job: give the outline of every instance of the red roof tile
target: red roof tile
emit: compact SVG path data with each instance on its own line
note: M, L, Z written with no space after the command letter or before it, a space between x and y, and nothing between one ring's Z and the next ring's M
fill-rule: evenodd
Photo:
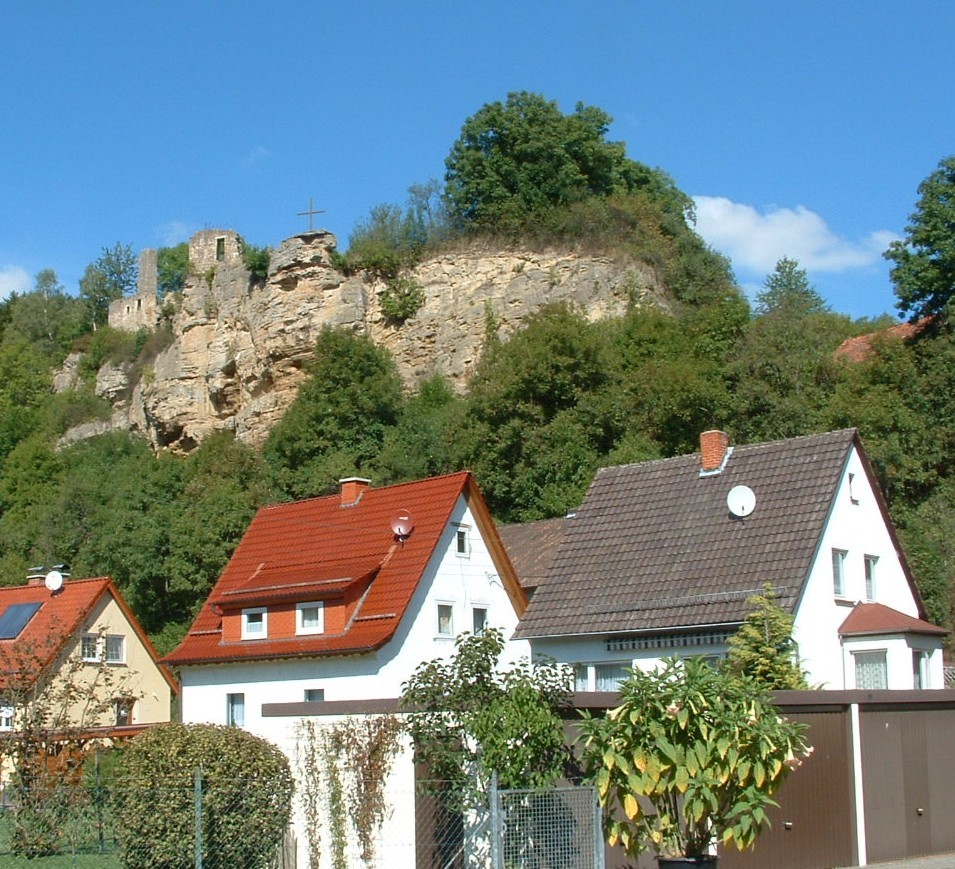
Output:
M30 671L34 676L50 666L69 640L84 626L89 615L106 595L113 596L131 626L156 661L157 656L148 638L109 577L67 580L56 594L52 593L42 583L22 586L0 587L0 617L11 605L35 603L41 606L14 639L0 640L0 691L6 688L10 675ZM162 671L174 691L179 689L167 672Z
M908 615L879 603L861 603L856 605L840 627L839 632L840 636L857 636L864 635L910 633L943 636L947 635L948 631L926 621Z
M355 505L343 506L340 494L262 508L254 518L183 642L163 660L175 666L208 662L369 652L380 647L392 637L448 523L459 496L466 497L497 560L508 575L505 583L520 614L526 602L471 473L459 473L365 491ZM222 616L232 610L286 600L306 601L343 595L350 588L364 584L368 586L344 632L231 642L223 641ZM399 512L408 512L414 521L414 531L404 543L397 543L390 523Z
M904 322L880 331L865 334L844 340L834 352L834 356L854 363L863 361L871 354L874 344L880 340L908 340L920 334L931 322L932 317L925 317L914 323Z

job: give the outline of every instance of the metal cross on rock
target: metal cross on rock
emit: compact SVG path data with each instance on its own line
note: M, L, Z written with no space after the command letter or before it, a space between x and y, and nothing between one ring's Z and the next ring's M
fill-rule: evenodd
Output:
M310 197L309 204L309 210L297 213L297 216L309 216L309 232L313 231L313 215L324 213L324 210L314 210L313 197Z

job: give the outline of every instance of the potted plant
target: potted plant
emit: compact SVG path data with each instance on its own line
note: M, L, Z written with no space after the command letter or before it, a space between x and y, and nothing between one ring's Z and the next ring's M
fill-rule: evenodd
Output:
M604 810L609 843L622 845L630 857L654 847L661 867L690 866L716 866L715 846L732 844L741 850L752 846L767 819L766 810L787 774L811 751L805 740L805 726L785 719L768 700L763 689L750 678L715 669L702 658L665 659L659 669L648 672L636 670L620 688L621 704L602 717L584 716L581 737L582 763L595 782Z

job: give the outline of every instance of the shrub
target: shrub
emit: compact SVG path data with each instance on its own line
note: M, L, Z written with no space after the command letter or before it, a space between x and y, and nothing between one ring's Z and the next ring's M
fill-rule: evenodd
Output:
M163 724L133 739L120 758L120 775L113 795L124 864L142 869L186 869L195 865L194 784L197 768L202 772L202 851L207 865L265 867L270 864L289 821L293 783L288 761L276 746L241 729L211 725Z
M263 281L267 279L269 269L271 252L268 247L260 247L243 242L241 252L242 260L252 279L256 281Z
M402 323L418 312L425 303L425 294L419 282L410 277L395 277L387 282L386 288L380 294L381 309L386 319L398 323Z

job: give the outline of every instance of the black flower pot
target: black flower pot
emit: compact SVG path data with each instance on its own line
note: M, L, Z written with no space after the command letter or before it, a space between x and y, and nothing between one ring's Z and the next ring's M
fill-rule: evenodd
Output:
M699 869L716 869L718 862L718 857L713 855L702 855L704 856L686 857L657 857L657 860L659 869L689 869L689 867L699 867Z

